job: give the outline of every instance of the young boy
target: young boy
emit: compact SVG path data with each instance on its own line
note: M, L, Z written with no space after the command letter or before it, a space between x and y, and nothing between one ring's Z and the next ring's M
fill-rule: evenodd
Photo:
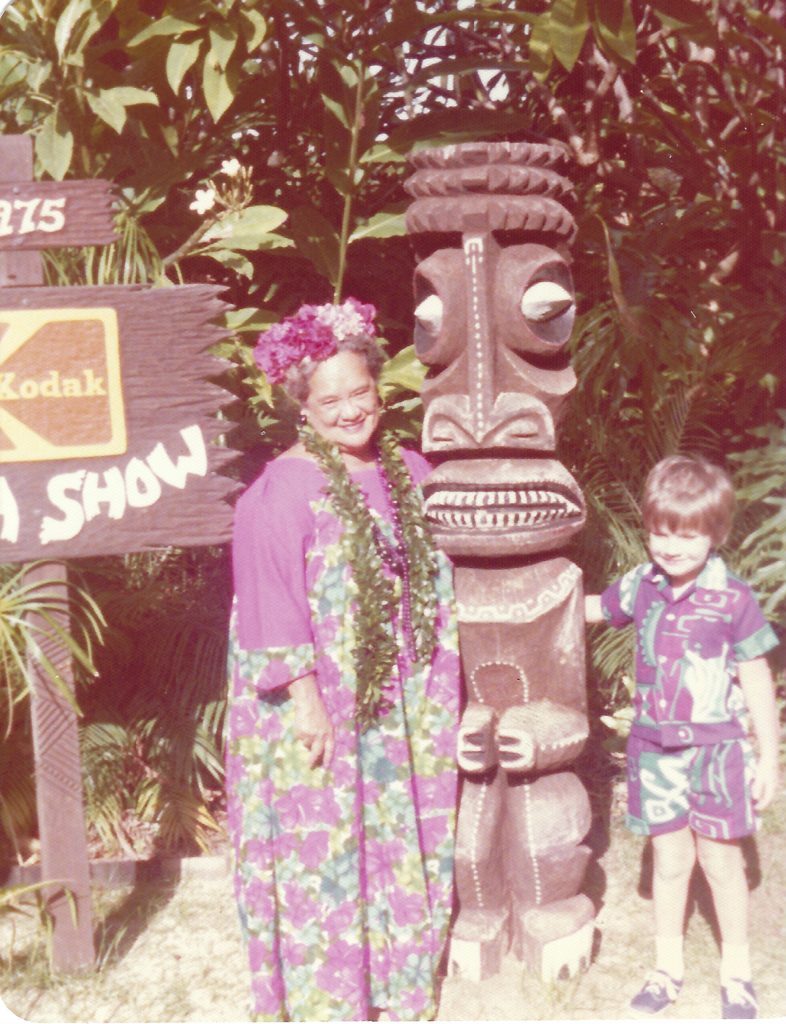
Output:
M663 459L651 470L645 486L641 512L652 562L634 568L599 595L586 596L586 620L619 627L634 621L637 634L635 712L628 744L628 827L635 833L651 836L654 854L653 896L656 952L655 967L630 1005L635 1010L654 1014L676 1000L683 981L683 932L689 881L697 857L709 884L721 934L721 999L723 1019L757 1017L747 938L748 892L740 839L756 830L756 814L770 803L778 786L779 723L770 671L764 655L778 643L748 586L731 573L714 550L724 542L731 524L735 495L725 472L701 458L679 455ZM757 759L748 737L750 720L758 746Z

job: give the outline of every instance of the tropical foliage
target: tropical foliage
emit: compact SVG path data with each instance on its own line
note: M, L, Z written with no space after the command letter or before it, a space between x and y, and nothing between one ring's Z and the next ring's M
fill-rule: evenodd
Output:
M784 6L781 0L533 0L525 5L511 0L347 0L13 0L0 19L0 131L31 133L40 177L111 177L118 186L118 241L110 247L48 254L48 276L61 283L216 281L233 305L223 381L237 400L227 408L231 442L250 454L236 469L244 478L291 436L292 411L252 364L248 338L298 305L351 294L377 305L391 357L383 384L390 400L389 424L416 434L420 373L410 350L412 258L403 230L407 153L416 147L481 138L556 138L574 157L579 233L573 252L580 313L572 344L579 388L561 432L562 456L583 485L591 518L575 554L592 589L642 556L635 502L648 467L665 452L694 449L727 461L736 479L742 509L727 554L757 587L772 619L784 608L783 314L784 272ZM104 835L119 834L128 808L168 824L169 837L207 842L212 794L220 786L221 666L227 597L225 553L206 550L101 560L90 566L93 591L110 623L99 684L92 689L84 736L90 814ZM593 639L593 660L607 709L626 700L622 677L630 648L619 634Z
M0 568L0 745L0 828L6 844L19 854L23 837L29 836L34 824L34 784L31 770L32 750L27 706L31 691L37 680L47 682L77 714L82 714L75 692L74 681L81 697L82 685L93 681L96 675L95 650L101 639L104 620L99 606L76 578L65 581L51 576L45 563L34 563L18 570L7 566ZM64 677L63 670L66 660L74 666Z

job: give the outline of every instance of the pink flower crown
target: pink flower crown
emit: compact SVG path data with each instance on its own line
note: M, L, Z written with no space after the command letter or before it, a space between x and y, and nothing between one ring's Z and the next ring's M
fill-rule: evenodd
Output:
M374 318L376 310L372 304L364 304L350 297L341 304L303 305L296 313L273 325L259 335L254 352L255 359L271 384L278 384L283 381L289 368L307 360L314 362L323 361L338 352L338 342L352 336L376 337Z

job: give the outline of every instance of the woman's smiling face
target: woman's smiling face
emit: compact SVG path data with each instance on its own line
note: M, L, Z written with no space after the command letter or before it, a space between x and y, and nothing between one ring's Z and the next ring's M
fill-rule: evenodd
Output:
M327 441L337 446L342 453L364 458L372 454L371 442L380 418L380 405L376 384L363 354L344 350L319 363L311 377L308 397L303 404L303 410L311 427Z

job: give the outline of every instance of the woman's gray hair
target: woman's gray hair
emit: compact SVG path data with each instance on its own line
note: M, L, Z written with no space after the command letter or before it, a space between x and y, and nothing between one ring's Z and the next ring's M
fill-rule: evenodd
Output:
M336 346L337 352L346 351L356 352L364 356L370 375L377 382L386 358L376 339L367 335L354 335L338 340ZM291 398L301 405L308 399L311 377L321 362L305 359L287 369L283 382L283 387Z

